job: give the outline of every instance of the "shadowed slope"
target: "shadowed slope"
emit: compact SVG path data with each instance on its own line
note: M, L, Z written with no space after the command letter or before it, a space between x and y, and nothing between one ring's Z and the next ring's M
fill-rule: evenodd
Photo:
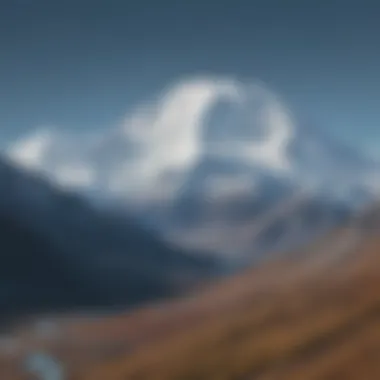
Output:
M96 309L124 307L161 297L178 294L199 281L215 274L217 269L214 261L205 257L196 257L191 253L169 246L153 233L133 220L93 206L79 195L64 191L51 185L47 180L14 167L0 157L0 318L27 317L32 313Z
M2 319L16 315L29 313L36 310L52 310L70 307L87 305L96 301L100 297L95 288L91 288L92 284L87 284L80 277L75 267L66 262L64 257L54 244L30 230L29 228L13 218L0 215L0 287L1 291L0 302L0 313Z

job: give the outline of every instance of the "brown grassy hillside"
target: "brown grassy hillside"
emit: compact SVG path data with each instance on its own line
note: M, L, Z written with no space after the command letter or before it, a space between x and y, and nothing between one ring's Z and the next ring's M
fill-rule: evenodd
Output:
M79 317L56 320L56 329L43 337L30 326L15 333L13 352L0 352L0 379L30 379L20 367L27 354L38 349L48 353L58 359L65 368L69 380L177 380L287 379L291 380L332 379L380 379L380 238L376 224L372 222L336 232L304 251L266 264L202 290L190 297L165 304L153 305L129 314L100 318Z

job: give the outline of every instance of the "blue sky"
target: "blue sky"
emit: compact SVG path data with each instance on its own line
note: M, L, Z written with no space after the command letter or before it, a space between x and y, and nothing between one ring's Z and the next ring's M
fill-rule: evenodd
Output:
M380 144L379 114L380 84L380 49L378 45L380 4L376 1L310 0L237 0L233 1L115 0L66 0L61 2L49 0L2 0L0 6L0 140L7 141L40 126L52 125L69 130L85 130L106 128L115 125L126 112L185 75L202 73L236 75L242 78L258 78L280 93L302 118L374 154Z

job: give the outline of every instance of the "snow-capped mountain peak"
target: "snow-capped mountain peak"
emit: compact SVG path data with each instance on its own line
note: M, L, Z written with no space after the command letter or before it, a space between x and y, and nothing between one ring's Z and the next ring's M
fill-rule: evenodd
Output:
M356 186L377 192L379 181L372 180L377 167L349 149L342 149L341 145L304 125L300 125L282 100L260 83L244 83L233 78L200 76L182 80L160 93L154 101L147 102L126 118L121 125L92 135L72 136L51 130L39 131L9 147L8 154L13 160L34 170L47 174L62 185L88 191L94 191L102 196L145 201L150 199L177 197L199 166L203 166L204 181L212 182L210 177L218 175L219 183L235 182L244 177L245 183L257 182L263 174L289 178L301 186L311 186L317 189L329 187L337 193L348 193ZM222 176L213 170L219 165L223 167L227 162L232 169ZM240 176L235 173L244 171Z
M244 83L233 78L200 77L186 78L170 87L126 117L122 124L93 134L70 134L45 129L15 143L8 150L8 156L14 161L34 171L45 174L59 184L95 197L98 205L110 207L116 204L118 210L126 209L172 242L198 250L231 255L248 255L269 250L287 249L297 242L314 237L340 223L355 209L377 197L380 189L379 165L364 158L356 151L325 135L319 130L299 121L280 98L260 83ZM279 215L273 211L299 193L305 194L305 201L292 205ZM268 211L272 217L258 237L253 232L266 220Z

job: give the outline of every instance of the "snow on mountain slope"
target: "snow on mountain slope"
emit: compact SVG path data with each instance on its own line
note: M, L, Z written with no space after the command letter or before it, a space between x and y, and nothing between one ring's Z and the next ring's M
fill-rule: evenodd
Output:
M301 227L309 222L320 231L336 224L349 209L367 202L376 197L380 189L380 165L360 156L357 152L330 138L305 123L300 123L280 98L260 83L246 83L227 77L199 76L185 79L174 84L152 101L141 106L120 125L112 129L86 135L70 135L51 130L40 130L8 147L8 156L14 161L31 169L48 175L61 185L77 189L103 200L121 201L141 218L158 227L164 235L184 245L195 238L195 246L202 249L209 246L200 243L206 230L208 239L214 229L217 243L211 250L220 250L221 237L236 236L236 230L245 231L244 248L227 248L238 253L252 249L250 226L264 217L266 212L300 191L308 193L308 201L290 215L296 222L289 223L289 215L281 223L280 230L294 224L298 225L295 236L309 236L310 230L306 231ZM271 240L278 235L278 228L271 225L272 230L264 240Z
M245 168L252 173L264 171L277 176L281 175L296 179L299 184L308 183L316 187L324 186L332 180L331 190L345 190L349 187L360 185L370 191L379 187L379 176L373 177L375 166L352 151L305 125L298 125L297 120L279 98L260 84L246 84L230 78L196 77L183 80L163 92L155 102L147 103L126 119L122 125L101 133L80 136L66 134L52 130L39 130L9 147L8 154L13 160L32 169L46 173L63 185L90 190L97 190L104 194L134 199L145 194L148 198L157 195L160 189L162 195L168 195L169 189L173 192L181 191L194 167L210 158L215 161L222 160ZM226 179L218 177L215 183L226 183ZM235 188L238 178L232 181ZM212 182L212 178L207 178L207 182ZM216 187L226 189L226 185Z

